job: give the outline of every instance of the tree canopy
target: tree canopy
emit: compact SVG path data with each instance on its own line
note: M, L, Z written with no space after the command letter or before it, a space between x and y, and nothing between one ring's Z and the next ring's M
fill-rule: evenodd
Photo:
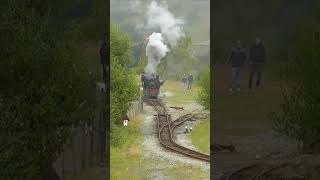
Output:
M62 150L63 146L70 136L71 129L82 121L86 121L92 117L96 105L95 100L95 91L94 78L90 76L76 46L80 33L75 25L61 25L53 26L50 20L56 6L48 1L18 1L7 1L6 8L2 9L2 14L0 22L1 33L0 64L0 136L1 143L0 158L1 179L34 179L38 176L45 176L54 161Z
M113 146L121 146L124 142L126 134L127 135L125 130L123 130L122 121L127 112L129 108L130 102L137 100L140 94L139 84L134 72L127 67L128 64L131 60L131 50L130 41L128 37L125 33L120 32L117 26L113 25L110 32L110 41L111 49L110 53L111 61L111 80L110 84L111 102L110 100L111 108L111 113L110 111L111 119L111 139L110 144Z

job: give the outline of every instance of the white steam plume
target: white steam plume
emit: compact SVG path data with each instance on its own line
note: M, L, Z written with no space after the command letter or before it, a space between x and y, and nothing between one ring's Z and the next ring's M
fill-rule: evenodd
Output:
M148 63L146 67L145 68L145 72L147 76L148 77L150 77L152 75L157 74L157 67L160 62L161 59L166 56L166 54L169 50L165 44L164 45L162 34L160 33L152 33L149 37L148 43L146 47L146 55L148 59Z
M156 1L152 1L148 7L146 14L148 18L146 27L153 29L160 29L161 33L153 33L149 36L148 41L146 48L146 55L148 59L148 63L145 68L145 72L148 78L152 75L157 74L157 67L161 59L166 56L166 54L169 50L167 46L166 46L164 42L164 38L170 45L175 46L177 42L180 38L185 36L181 26L184 22L180 19L175 18L173 14L169 12L167 4L159 5Z
M185 36L181 26L182 24L183 26L184 22L182 19L175 18L175 17L168 9L168 7L166 3L161 6L156 1L152 1L148 7L147 14L148 19L147 22L147 27L150 28L159 28L164 37L169 43L169 44L174 46L180 38Z

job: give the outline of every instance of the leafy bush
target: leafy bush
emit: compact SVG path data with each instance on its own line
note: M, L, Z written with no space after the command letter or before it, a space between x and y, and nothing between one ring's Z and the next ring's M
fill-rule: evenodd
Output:
M211 108L210 107L210 68L206 68L202 73L200 76L200 79L198 83L200 89L198 93L197 99L199 103L205 107L207 109Z
M120 32L118 27L114 25L112 27L111 25L110 38L110 48L111 60L118 64L119 64L124 67L128 65L130 63L131 59L131 43L127 34L123 33Z
M310 152L320 152L320 147L319 143L320 139L320 81L319 77L320 71L320 40L313 40L312 33L309 33L305 36L303 36L302 40L298 43L296 48L294 49L291 61L284 69L283 76L284 85L282 89L284 101L280 112L274 113L270 116L274 121L274 129L291 137L302 143L302 150Z
M111 135L110 141L112 146L120 146L124 143L125 135L122 127L122 121L125 115L129 108L129 103L133 101L138 99L140 91L138 83L134 73L130 69L126 67L130 61L130 51L131 51L129 38L126 34L119 32L118 28L112 25L111 30L110 42L111 46L111 68L110 66L111 74L110 84L111 98L111 113L110 111L111 119Z

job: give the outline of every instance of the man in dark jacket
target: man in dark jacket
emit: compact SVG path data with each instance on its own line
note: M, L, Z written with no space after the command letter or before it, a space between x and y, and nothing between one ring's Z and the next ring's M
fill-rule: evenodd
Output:
M251 67L250 68L249 83L249 87L251 90L252 86L252 80L254 75L256 74L257 76L256 87L259 87L261 83L261 76L263 68L264 63L265 65L266 57L266 51L261 38L258 36L257 35L255 42L255 43L250 49L250 63Z
M239 92L240 90L240 73L244 65L246 58L246 50L243 46L240 40L238 40L235 47L232 48L230 57L228 61L229 64L231 61L232 71L232 77L229 90L231 94L236 88Z

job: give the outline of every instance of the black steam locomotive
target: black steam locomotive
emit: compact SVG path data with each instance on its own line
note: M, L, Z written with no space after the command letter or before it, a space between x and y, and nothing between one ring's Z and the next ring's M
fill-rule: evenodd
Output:
M154 74L150 75L144 73L141 75L141 79L143 90L143 99L158 99L158 98L160 91L160 86L163 85L164 81L162 81L159 79L159 75Z

